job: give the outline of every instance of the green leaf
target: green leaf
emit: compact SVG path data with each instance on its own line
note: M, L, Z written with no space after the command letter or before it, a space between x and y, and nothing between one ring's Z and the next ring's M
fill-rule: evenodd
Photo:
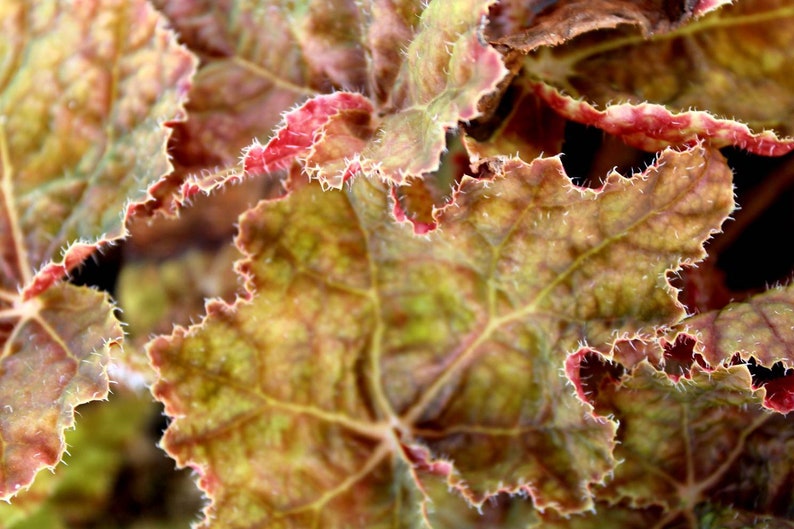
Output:
M323 193L318 185L293 182L294 191L284 200L264 202L241 218L239 246L247 256L241 267L253 297L235 304L211 303L203 323L151 342L148 350L161 378L153 389L173 419L162 445L181 464L202 469L201 484L213 500L203 526L228 527L259 525L346 527L421 526L416 511L430 505L453 509L464 500L476 507L504 494L526 494L537 508L551 508L563 513L579 512L592 506L591 487L612 470L615 424L595 416L573 394L561 372L567 355L581 342L610 343L616 331L633 333L678 321L684 314L664 274L703 255L702 244L732 210L731 173L718 153L699 147L683 152L665 151L657 164L630 180L613 173L598 192L570 185L558 158L505 162L502 175L489 180L463 179L456 203L437 214L440 229L423 238L414 237L411 226L390 220L388 191L368 178L356 178L349 190ZM435 510L437 521L456 515ZM430 527L445 527L444 522L425 521Z
M102 245L124 236L124 205L145 200L147 187L171 169L164 147L170 132L162 123L183 117L182 103L194 66L194 57L175 43L173 34L163 28L160 16L143 0L123 3L96 0L76 3L42 0L34 3L13 0L0 5L4 39L0 40L0 56L4 57L0 74L0 295L0 390L4 416L0 424L0 498L7 499L29 484L39 469L56 465L64 450L62 431L73 424L73 407L87 401L105 398L108 384L106 369L110 352L123 336L108 297L92 290L57 283Z
M792 478L791 458L779 456L790 449L793 430L791 422L762 408L762 394L753 390L750 373L745 365L738 365L708 369L695 365L687 376L676 380L643 361L616 383L603 384L592 396L598 412L612 413L620 423L619 437L621 441L614 454L621 460L612 479L599 494L600 499L637 509L662 508L656 519L660 527L708 526L722 509L746 520L751 514L761 520L777 517L782 524L790 505L781 495L789 495L781 483ZM608 513L612 508L601 506ZM595 523L601 518L591 517Z
M28 486L39 469L56 465L64 453L63 431L74 424L74 407L86 402L106 398L108 391L107 365L111 354L118 347L123 333L113 313L113 307L107 295L61 282L35 298L0 311L0 335L2 346L0 378L0 415L0 497L7 499Z
M763 366L770 367L778 362L783 362L786 367L794 367L794 328L791 323L794 316L794 284L783 287L773 288L761 294L754 296L743 302L729 304L721 310L702 313L686 321L686 328L697 334L700 343L698 351L710 365L717 365L728 361L736 354L740 354L743 359L755 358Z

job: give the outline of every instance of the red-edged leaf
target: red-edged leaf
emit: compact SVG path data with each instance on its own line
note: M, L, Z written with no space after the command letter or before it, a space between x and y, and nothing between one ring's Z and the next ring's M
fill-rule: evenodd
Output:
M794 285L771 289L744 302L731 304L720 310L703 313L688 320L685 328L698 336L695 351L711 365L720 365L731 361L736 355L745 360L751 360L761 366L770 368L779 363L784 369L783 375L761 383L765 397L764 405L783 414L794 410L794 375L784 373L786 369L794 366Z
M544 84L538 85L538 93L567 118L594 126L621 137L629 144L648 150L656 150L665 145L686 143L696 137L706 138L716 146L733 145L761 155L779 155L794 150L794 120L794 100L790 72L794 61L791 25L794 20L794 9L786 0L761 0L754 2L740 2L648 40L638 32L625 29L587 34L557 47L540 49L526 58L524 68Z
M347 111L354 110L367 116L374 110L369 100L360 94L343 92L338 92L333 94L318 96L309 100L296 109L289 112L284 116L283 122L272 139L264 146L256 142L243 151L243 167L246 172L252 174L267 173L275 170L288 168L293 160L308 153L311 147L328 133L322 129L335 115L341 115L346 121ZM355 143L349 151L350 155L355 154ZM336 139L335 134L328 141Z
M154 461L161 462L166 469L169 464L151 441L148 426L157 420L160 410L147 394L121 391L116 387L108 402L96 402L80 407L75 427L65 432L65 440L69 450L55 472L41 472L29 489L16 495L9 504L0 503L0 523L4 529L85 527L104 523L110 518L109 513L119 512L118 481L135 482L139 490L157 489L161 499L186 501L185 506L189 508L191 502L189 492L191 485L184 474L174 474L165 478ZM194 514L185 510L178 512L147 514L147 520L163 520L167 517L187 528ZM198 505L198 495L194 493L192 503Z
M634 104L628 103L607 105L602 111L584 100L575 99L544 83L535 83L535 92L549 105L567 119L597 127L608 133L618 136L629 145L648 151L655 151L671 145L691 144L703 138L715 147L735 146L756 154L767 156L779 156L794 150L794 139L780 137L772 131L754 132L745 124L732 120L719 118L705 111L691 111L677 112L662 105L648 103Z
M185 44L202 58L202 64L190 93L189 120L177 129L176 141L172 142L176 162L181 170L197 172L201 169L213 169L236 162L240 152L255 137L266 137L275 128L283 113L302 99L335 89L357 90L366 85L366 61L359 31L360 8L354 1L312 2L306 5L261 4L238 0L221 0L214 2L199 0L157 0L153 3L167 16Z
M106 295L87 289L61 283L52 287L42 294L26 302L9 307L4 296L0 295L0 300L5 306L0 311L0 342L2 346L0 378L0 439L0 497L7 499L28 486L39 469L56 466L66 449L62 431L74 425L74 407L86 402L106 398L108 390L107 366L110 355L119 345L123 333L113 313L113 308Z
M755 358L762 366L770 367L780 361L787 367L794 367L794 329L791 322L794 317L794 284L786 287L778 287L753 297L744 302L730 304L721 310L702 313L686 321L686 328L697 333L700 344L698 350L711 365L718 365L728 361L736 354L740 354L743 359Z
M571 514L592 506L592 489L612 468L614 423L592 416L571 391L561 373L566 356L581 341L610 343L615 329L631 332L677 321L684 315L664 274L703 255L702 243L732 209L731 172L718 154L699 147L685 152L666 151L654 167L630 180L613 173L598 192L572 186L557 158L505 162L505 176L481 180L464 178L457 202L436 214L440 229L418 239L409 225L392 222L389 212L389 192L372 179L358 178L343 192L322 192L320 185L297 182L287 198L262 204L242 217L238 244L248 256L241 267L253 296L232 306L213 302L203 323L150 343L149 352L161 376L154 389L173 419L162 443L178 462L201 470L201 484L213 500L203 526L222 527L281 524L294 526L443 527L463 502L484 507L490 499L525 493L534 506ZM423 521L416 510L434 508L434 521Z
M88 0L68 5L52 0L33 3L11 0L0 11L4 39L0 39L0 56L5 57L0 93L0 303L0 401L4 407L0 430L0 498L7 499L29 484L39 469L56 465L64 450L63 430L72 425L74 407L87 401L105 398L107 391L106 363L122 334L108 297L91 290L57 283L103 244L124 236L123 213L125 204L146 199L146 188L171 168L164 146L170 131L162 124L183 117L182 103L194 68L193 56L176 44L173 34L162 27L162 20L145 1Z
M481 161L491 157L516 156L526 161L530 161L539 156L551 156L561 153L565 135L566 120L546 104L535 92L532 84L525 74L511 84L494 115L482 121L477 121L466 127L462 140L471 159L471 163L476 165Z
M331 187L337 187L360 170L400 185L408 179L436 171L445 148L447 131L456 128L459 122L472 120L480 114L478 103L482 97L494 91L507 72L497 51L482 42L481 20L493 0L468 0L452 5L436 0L423 11L415 34L407 47L402 68L395 78L389 97L367 126L362 129L360 112L341 113L334 121L328 119L339 110L366 111L369 104L363 96L343 93L317 97L288 120L267 146L253 145L244 154L246 170L253 171L282 166L309 147L314 146L305 162L308 174ZM383 36L373 30L370 37L380 44L401 39L407 28L402 28L393 35ZM337 99L356 98L356 106L336 103ZM385 13L394 15L394 11L386 8ZM351 128L356 129L356 134L350 135ZM352 120L349 125L339 121ZM372 27L382 27L383 21ZM325 124L328 128L320 133Z
M628 500L634 507L663 506L661 518L667 525L697 518L698 504L716 495L732 496L730 489L736 482L735 471L748 450L747 439L774 416L761 408L761 397L753 391L750 374L745 366L731 366L705 370L697 366L693 367L690 376L675 382L666 374L643 362L615 384L604 384L595 397L597 410L615 414L621 425L620 435L621 443L615 451L623 463L616 468L614 476L599 497L613 502Z
M478 102L484 96L494 91L507 73L499 52L482 42L481 21L492 1L486 0L468 0L451 4L437 0L430 3L423 13L415 36L406 50L406 58L392 92L390 102L396 112L385 117L381 122L373 139L361 155L361 165L398 184L411 176L420 176L438 169L440 156L444 150L446 131L456 128L459 122L472 120L479 115Z

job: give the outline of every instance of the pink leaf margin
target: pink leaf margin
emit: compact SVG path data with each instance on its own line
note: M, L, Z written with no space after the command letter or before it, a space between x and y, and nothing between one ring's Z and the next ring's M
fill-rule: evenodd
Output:
M337 92L332 94L320 95L308 100L298 107L286 113L282 124L267 144L263 146L256 140L243 151L242 161L244 172L250 174L260 174L288 168L295 159L307 153L315 142L317 136L331 117L344 110L358 109L372 113L373 107L369 99L361 94L353 92Z
M530 84L534 92L553 109L564 117L576 122L596 127L608 133L619 137L630 146L650 152L661 150L665 147L691 145L703 140L717 148L735 146L760 156L782 156L794 150L794 138L780 138L772 131L753 132L748 126L737 121L718 118L705 111L674 112L662 105L648 103L634 104L626 103L610 105L603 110L599 110L586 101L575 99L542 82L535 82Z

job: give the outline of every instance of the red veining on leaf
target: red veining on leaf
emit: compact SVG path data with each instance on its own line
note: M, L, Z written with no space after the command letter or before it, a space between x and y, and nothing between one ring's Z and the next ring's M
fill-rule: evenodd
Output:
M618 136L631 146L648 151L655 151L671 145L691 145L703 139L715 147L735 146L763 156L780 156L794 150L794 138L778 138L774 132L766 131L755 133L744 124L730 120L717 118L704 111L674 112L661 105L647 103L636 105L627 103L610 105L600 111L587 102L575 99L542 82L537 82L533 84L536 94L563 116L577 122L597 127L610 134Z

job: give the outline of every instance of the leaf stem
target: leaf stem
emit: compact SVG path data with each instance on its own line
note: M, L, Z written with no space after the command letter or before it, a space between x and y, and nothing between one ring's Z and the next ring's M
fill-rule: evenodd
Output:
M691 501L693 507L695 501L700 501L702 498L702 493L718 483L745 449L747 438L755 431L769 420L775 413L762 410L761 415L754 420L745 430L741 432L740 437L730 453L724 459L720 466L706 479L702 481L695 486L688 486L682 493L682 498L687 498L687 501Z
M18 278L23 286L33 280L23 234L20 225L19 219L13 202L14 194L13 176L14 170L11 160L6 131L6 116L1 116L0 121L0 164L2 172L2 179L0 183L0 192L3 198L3 204L9 224L10 232L17 258Z
M353 486L357 482L367 476L391 452L390 441L384 439L378 446L362 467L356 472L350 475L339 484L331 489L326 491L317 499L307 504L277 513L281 517L288 516L309 511L313 511L318 514L321 509L330 501ZM319 517L315 516L313 527L319 527Z
M262 66L240 57L235 56L230 60L235 64L252 73L260 77L269 81L279 88L292 92L312 97L319 95L321 93L312 89L298 85L282 78Z

